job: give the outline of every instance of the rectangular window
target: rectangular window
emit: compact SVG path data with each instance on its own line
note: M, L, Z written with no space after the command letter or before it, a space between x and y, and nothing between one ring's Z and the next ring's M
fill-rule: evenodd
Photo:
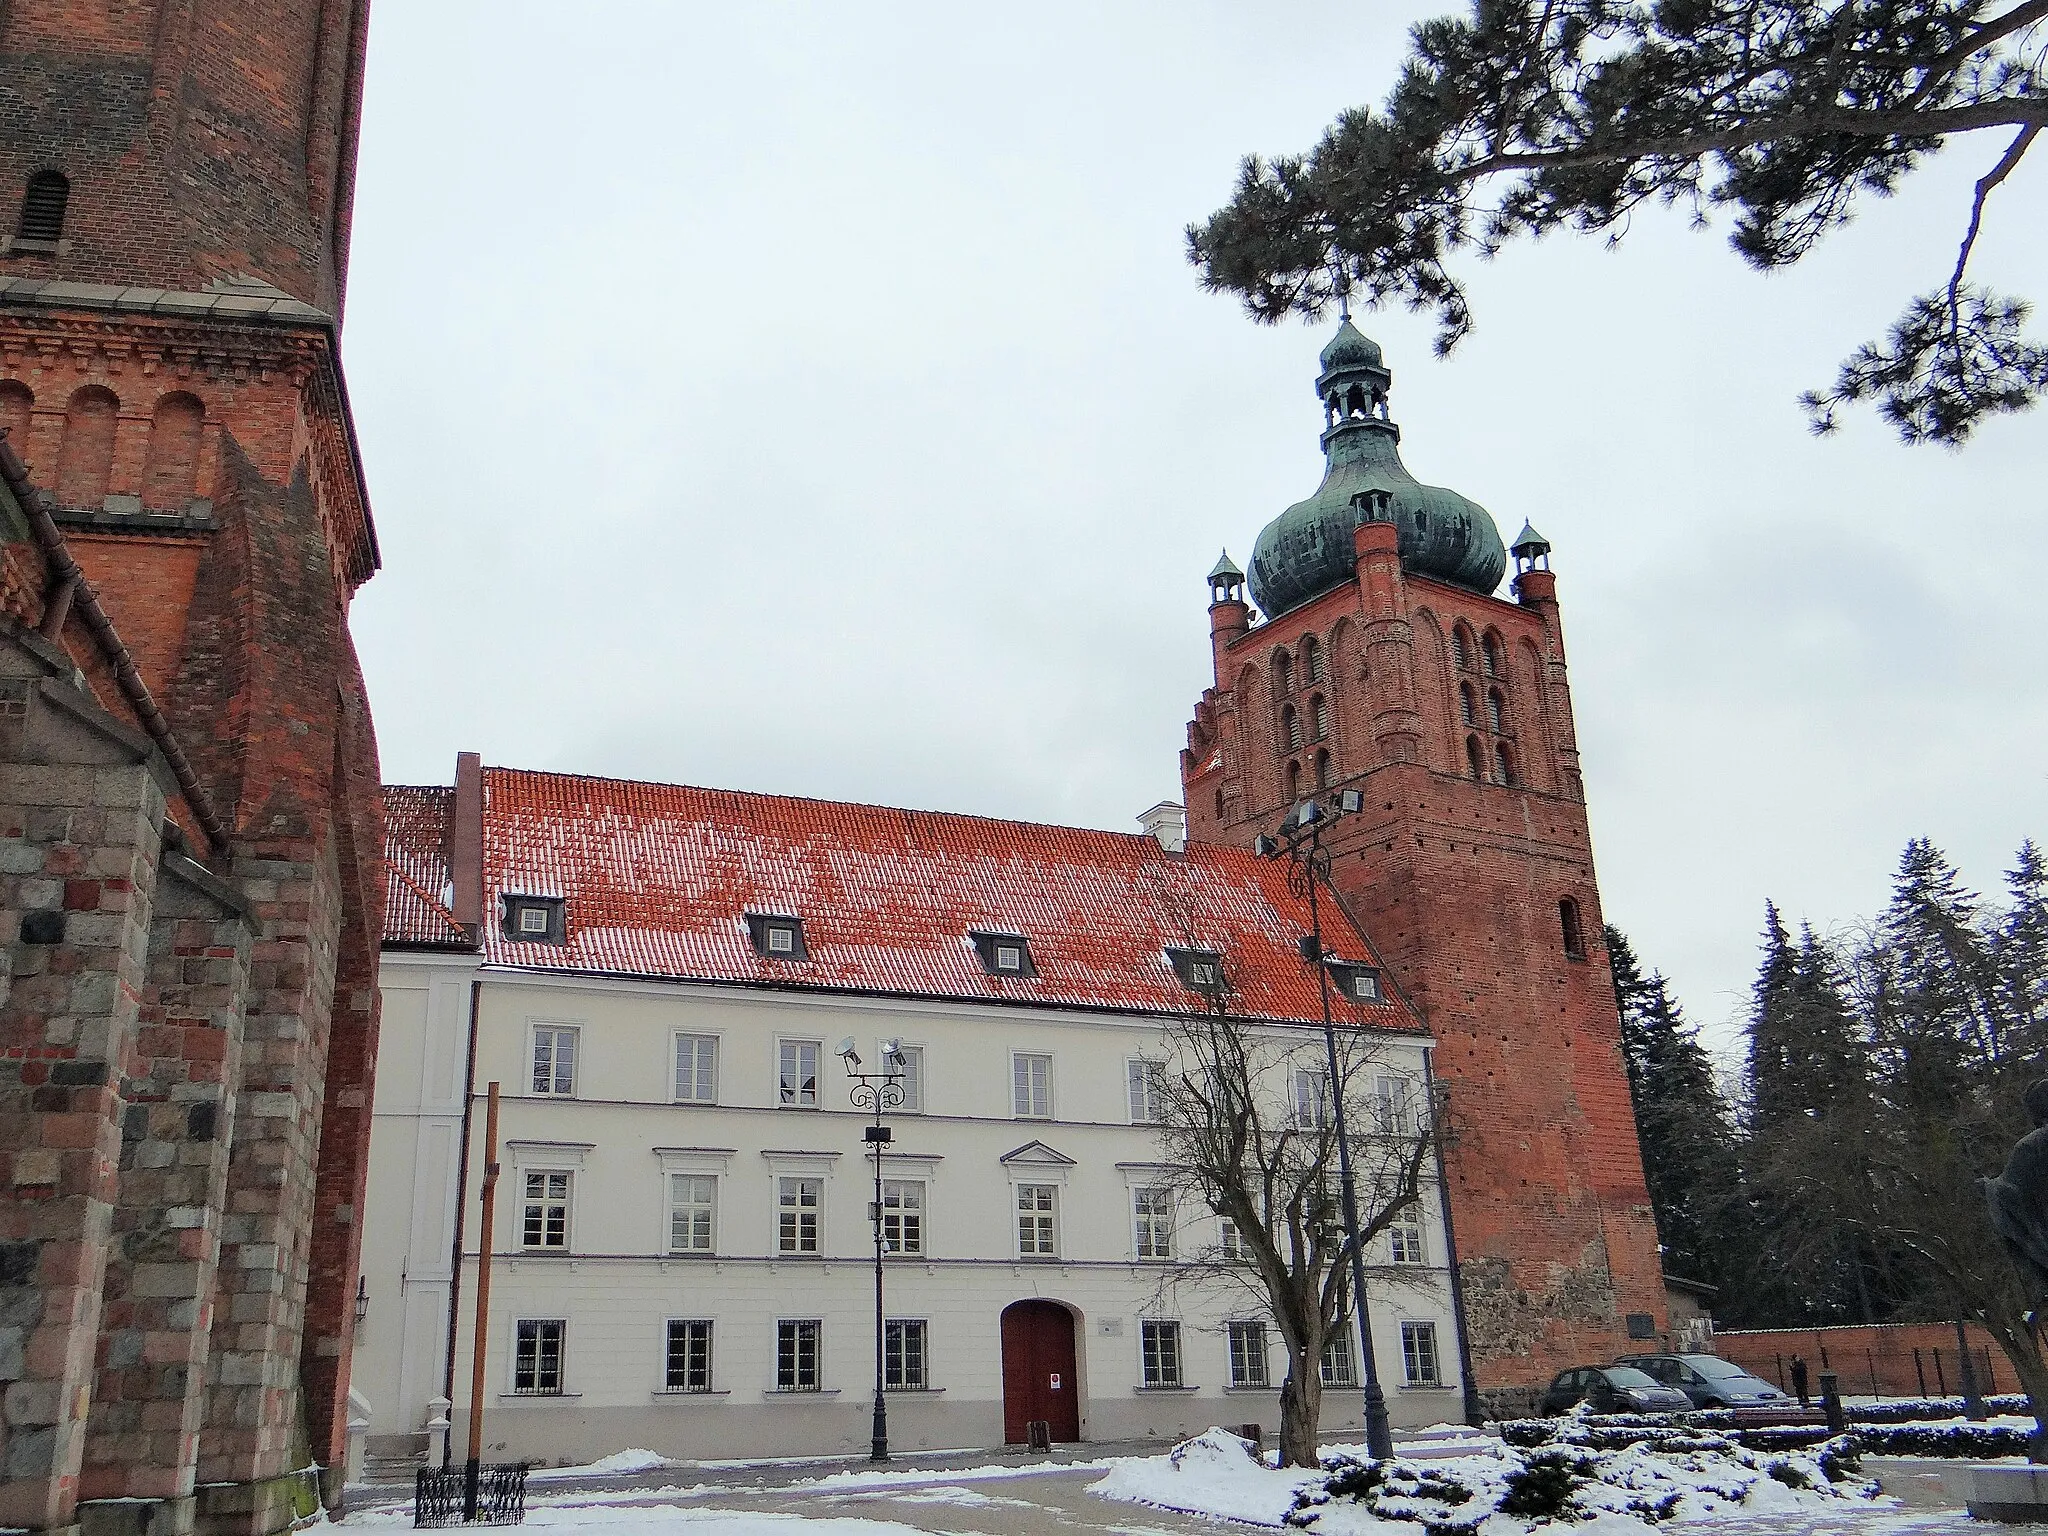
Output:
M575 1086L578 1030L572 1027L536 1026L533 1033L533 1093L537 1095L574 1096Z
M1144 1320L1140 1324L1143 1385L1149 1388L1172 1388L1182 1386L1180 1323L1172 1321Z
M1220 1218L1220 1233L1219 1246L1222 1257L1231 1261L1245 1261L1251 1256L1243 1241L1241 1232L1236 1222L1229 1217Z
M1382 1134L1406 1135L1413 1131L1412 1082L1408 1078L1390 1075L1375 1076L1373 1087L1373 1108L1375 1127Z
M1422 1212L1419 1202L1412 1202L1400 1210L1388 1228L1392 1263L1398 1265L1422 1265L1427 1263Z
M777 1325L777 1390L789 1392L814 1392L820 1390L820 1349L821 1321L813 1319L779 1321Z
M1158 1124L1165 1118L1166 1090L1165 1070L1162 1063L1140 1059L1127 1061L1127 1084L1129 1113L1132 1124Z
M1174 1201L1172 1190L1165 1188L1141 1188L1134 1191L1135 1233L1136 1256L1141 1259L1167 1259L1173 1256Z
M563 1392L563 1374L565 1321L521 1319L515 1325L513 1391L520 1394L558 1395Z
M569 1171L549 1170L527 1170L524 1175L524 1196L522 1230L522 1246L531 1249L566 1249L571 1179Z
M902 1096L901 1111L907 1113L922 1113L925 1108L923 1051L921 1047L903 1046L899 1044L897 1050L899 1064L896 1069L901 1075L900 1089Z
M1331 1118L1330 1080L1327 1071L1312 1069L1297 1069L1294 1074L1294 1119L1296 1127L1302 1129L1322 1129L1329 1125Z
M677 1103L717 1103L717 1073L718 1039L708 1035L676 1034L675 1039L675 1067L674 1098Z
M884 1245L887 1252L919 1255L924 1252L922 1223L925 1207L925 1186L923 1181L885 1180L882 1187L883 1198L881 1215Z
M538 905L523 905L518 908L518 929L523 934L531 934L546 935L549 929L549 915L546 908Z
M1326 1336L1321 1356L1320 1371L1323 1386L1338 1388L1356 1387L1358 1379L1350 1324L1344 1320L1334 1324Z
M670 1219L670 1251L677 1253L708 1254L713 1252L716 1204L716 1178L712 1175L677 1174L669 1175Z
M1057 1187L1052 1185L1018 1185L1017 1194L1019 1255L1023 1257L1052 1257L1057 1255Z
M1442 1384L1439 1364L1435 1323L1431 1321L1403 1321L1401 1331L1406 1384L1412 1386L1438 1386Z
M927 1375L927 1323L923 1320L894 1319L886 1321L884 1329L884 1388L895 1390L926 1390L929 1386Z
M766 930L767 948L771 954L782 955L794 954L795 947L795 930L788 925L774 924L768 926Z
M822 1045L815 1041L782 1040L779 1044L779 1104L786 1107L817 1107L819 1061Z
M1266 1327L1262 1321L1231 1321L1226 1324L1230 1360L1231 1386L1241 1388L1264 1388L1268 1386Z
M822 1197L822 1179L801 1177L781 1177L778 1181L778 1251L783 1254L815 1254L819 1252L819 1228Z
M1052 1112L1052 1057L1048 1054L1013 1054L1013 1103L1015 1116L1019 1118L1050 1119Z
M665 1386L671 1392L712 1392L712 1349L713 1323L709 1320L669 1320L667 1325Z

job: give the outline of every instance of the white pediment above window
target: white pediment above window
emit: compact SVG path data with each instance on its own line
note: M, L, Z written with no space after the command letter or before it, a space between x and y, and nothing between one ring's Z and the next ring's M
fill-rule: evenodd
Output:
M724 1174L736 1149L701 1147L655 1147L653 1151L665 1173Z
M1001 1156L998 1162L1014 1172L1030 1170L1063 1170L1077 1166L1075 1161L1041 1141L1033 1140Z

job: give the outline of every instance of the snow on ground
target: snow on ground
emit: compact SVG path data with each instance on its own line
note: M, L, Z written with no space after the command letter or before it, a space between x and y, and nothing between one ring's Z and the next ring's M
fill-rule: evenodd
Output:
M635 1474L658 1470L671 1464L669 1459L649 1450L634 1448L619 1451L591 1463L551 1468L535 1467L528 1471L527 1478L529 1485L533 1483L612 1474Z

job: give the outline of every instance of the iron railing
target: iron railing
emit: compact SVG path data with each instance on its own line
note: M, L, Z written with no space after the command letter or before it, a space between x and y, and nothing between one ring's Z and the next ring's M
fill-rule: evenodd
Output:
M415 1528L433 1528L462 1525L507 1525L523 1523L527 1465L522 1463L483 1465L472 1463L442 1467L422 1467L416 1471Z

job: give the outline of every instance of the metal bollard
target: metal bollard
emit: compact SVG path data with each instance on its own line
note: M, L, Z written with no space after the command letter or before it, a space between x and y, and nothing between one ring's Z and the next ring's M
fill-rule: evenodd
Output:
M1049 1453L1051 1449L1050 1428L1049 1420L1034 1420L1027 1423L1027 1447L1031 1452Z
M1240 1426L1238 1432L1241 1437L1249 1442L1255 1454L1263 1454L1263 1438L1262 1425L1255 1423L1247 1423Z

